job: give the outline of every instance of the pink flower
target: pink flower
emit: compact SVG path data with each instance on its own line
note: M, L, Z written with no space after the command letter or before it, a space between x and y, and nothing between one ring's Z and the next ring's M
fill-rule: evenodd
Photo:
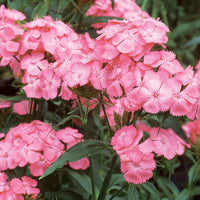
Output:
M33 179L29 177L25 176L24 177L23 175L22 180L21 180L17 178L12 179L10 182L10 186L12 190L13 190L15 194L25 194L30 195L35 199L39 193L40 192L38 188L34 188L38 185L37 184L36 180Z
M0 109L5 108L7 108L11 106L11 102L9 101L1 100L0 98Z
M160 129L159 134L158 132L159 128L151 128L150 132L149 130L150 137L153 142L155 146L154 152L159 156L163 155L166 158L170 160L171 159L177 155L181 155L184 153L185 147L185 146L189 148L191 146L188 144L182 139L171 129Z
M30 113L31 111L30 112L30 107L29 100L25 100L21 101L17 103L16 102L13 106L13 112L18 114L21 115L25 115Z
M0 170L3 171L9 169L14 169L17 165L17 164L14 160L13 156L14 150L12 143L6 142L3 140L1 141L0 142L0 161L1 165L0 166Z
M172 86L173 84L173 87L171 87L173 95L172 94L172 99L171 103L170 112L172 115L178 116L185 115L191 111L192 107L196 100L192 97L187 94L185 90L182 90L182 84L179 82L174 78L173 78L167 83Z
M80 170L84 170L88 168L89 166L89 159L87 158L83 158L79 160L74 162L69 162L69 166L74 169L77 170L82 169ZM78 143L78 141L75 141L68 143L67 148L68 149L72 147L73 146Z
M156 167L156 163L154 159L153 160L154 156L152 153L146 154L145 154L141 151L139 149L133 148L134 149L127 150L127 151L123 156L121 159L121 170L124 175L125 180L130 183L139 184L141 184L145 182L150 179L153 175L153 172L152 172L155 168Z
M132 146L136 146L138 145L140 140L143 136L143 132L139 130L137 130L134 126L130 125L129 126L125 126L116 132L115 133L111 140L111 145L112 145L114 150L119 154L123 153L125 151Z
M56 98L56 97L58 94L58 89L60 86L61 81L60 77L56 74L55 74L53 70L49 69L44 69L46 70L43 70L40 76L40 83L39 87L41 88L42 92L42 97L46 100Z
M144 99L145 99L143 107L145 110L146 111L152 113L157 113L160 111L166 111L170 108L172 100L172 92L170 87L163 83L158 79L154 80L151 80L146 83L141 89L140 92L143 100Z
M17 20L21 21L26 19L26 16L22 13L18 11L13 9L13 10L6 9L4 5L1 5L0 10L0 18L6 18L11 21L19 21Z
M199 142L200 142L200 120L193 120L195 121L190 121L184 125L182 125L182 127L185 132L187 136L193 144L195 144Z
M70 87L74 87L79 85L82 86L88 83L91 75L92 64L84 64L77 62L79 63L75 63L71 66L70 71L67 72L64 78L64 79Z
M41 176L46 170L47 169L51 166L52 163L48 161L43 157L45 156L42 156L40 160L38 162L30 164L29 168L31 172L32 175L38 177L36 176Z

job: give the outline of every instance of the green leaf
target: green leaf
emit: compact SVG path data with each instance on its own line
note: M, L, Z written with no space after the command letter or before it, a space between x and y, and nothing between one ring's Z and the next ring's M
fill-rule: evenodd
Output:
M111 0L112 6L113 11L114 9L114 2L115 4L114 0Z
M193 155L193 151L192 153L190 149L186 149L185 153L183 154L185 155L194 163L196 163L196 161Z
M121 128L121 123L122 119L121 115L117 113L114 111L114 120L118 128Z
M101 134L102 137L103 135L103 127L101 123L100 116L99 118L100 112L100 104L99 104L94 108L93 112L94 120L95 124L100 132Z
M92 194L92 190L91 181L89 177L89 176L86 175L86 174L74 171L74 170L67 169L67 173L72 176L75 180L77 180L78 183L90 194Z
M195 29L199 29L200 27L200 20L195 20L197 21L185 22L187 23L182 23L173 30L169 36L170 39L175 39L179 37L187 34L188 33L192 33Z
M10 1L12 0L7 0L8 6L10 9L17 9L15 10L23 11L23 9L25 5L25 1L23 0L14 0Z
M169 200L173 200L174 198L174 197L178 196L179 192L180 193L178 189L174 183L170 180L166 178L162 177L160 178L158 178L157 182L158 186L164 193L168 198ZM173 192L173 196L172 194Z
M194 196L200 195L200 186L194 186L196 187L192 187L191 190L191 195Z
M195 185L195 182L199 179L200 175L199 174L198 167L199 163L195 163L190 169L188 173L188 177L189 181L188 179L188 185L189 187L193 185L194 183Z
M129 124L131 116L131 112L125 111L124 112L122 118L122 126L130 125Z
M128 193L128 200L139 200L139 195L137 190L134 184L129 184Z
M149 123L148 124L152 127L160 127L161 123L157 120L150 118L145 118L145 121Z
M79 143L73 146L69 149L56 160L44 173L40 178L41 179L49 175L55 171L56 169L61 168L64 166L66 162L73 162L82 159L82 158L92 156L99 153L104 151L108 149L106 145L106 144L99 140L86 140L84 141Z
M158 190L156 188L152 183L148 182L142 184L143 188L150 192L155 198L155 199L160 200L161 198L161 197Z
M62 120L57 124L52 128L54 128L58 127L73 119L79 118L77 119L83 120L79 117L81 116L75 115L71 115L67 117Z
M70 90L74 92L78 95L82 97L84 97L90 99L95 98L99 98L99 95L101 91L87 85L82 85L84 86L80 86L75 88L71 88L69 87Z
M48 14L49 6L49 1L51 0L45 0L41 2L34 8L34 9L31 15L31 19L33 20L33 18L37 16L38 17L42 17Z
M186 189L182 190L182 192L174 199L177 200L188 200L191 194L189 189Z
M200 37L195 37L193 38L188 42L184 45L185 48L191 46L200 44Z
M85 25L89 26L95 23L107 23L109 19L110 20L116 19L120 20L123 20L123 18L116 17L106 16L101 16L97 17L87 16L86 17L84 16L82 21L82 25L87 26Z

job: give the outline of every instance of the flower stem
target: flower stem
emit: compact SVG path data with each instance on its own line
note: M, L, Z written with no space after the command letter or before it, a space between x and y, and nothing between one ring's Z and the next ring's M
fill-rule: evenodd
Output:
M110 181L114 168L117 158L117 155L114 155L112 159L112 161L105 177L98 197L98 200L105 200L106 195L107 193L108 187L110 183Z
M109 132L111 137L113 136L113 132L110 126L107 115L104 104L103 96L101 92L101 100L100 98L101 103L101 107L102 107L106 122L106 123L108 127Z
M94 167L93 162L93 161L92 157L89 157L90 167L90 173L92 188L92 200L96 200L95 183L94 180L94 170L93 165Z
M114 199L117 195L127 187L127 182L125 185L121 187L121 189L117 191L113 194L109 200L110 200Z

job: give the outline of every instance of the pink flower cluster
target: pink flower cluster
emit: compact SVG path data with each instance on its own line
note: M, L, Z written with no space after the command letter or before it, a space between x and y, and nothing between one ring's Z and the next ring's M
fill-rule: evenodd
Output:
M130 111L136 111L142 108L147 112L152 113L156 113L170 110L171 114L176 116L185 115L192 119L199 118L199 96L200 92L199 79L199 63L194 71L191 66L184 69L176 58L175 54L166 50L152 51L152 49L156 44L164 46L168 39L166 34L169 30L168 27L158 20L142 15L139 17L134 17L120 21L116 20L109 21L102 29L97 32L101 35L94 40L90 38L88 34L83 35L79 35L72 30L70 26L65 24L61 21L53 21L50 16L36 19L23 25L23 28L18 27L21 31L21 35L18 34L13 40L17 41L18 47L9 59L9 64L17 76L21 73L22 80L27 97L32 98L43 98L46 100L55 98L58 95L67 100L75 98L69 87L74 87L86 85L92 86L96 89L106 91L111 99L116 98L123 110ZM1 6L1 10L5 13L11 11ZM2 18L2 23L11 23ZM14 17L18 20L23 18ZM3 61L5 56L1 55ZM116 0L116 9L118 4ZM13 26L15 26L14 22L12 21Z
M28 165L31 173L34 176L41 176L44 172L59 156L65 152L65 149L69 149L69 148L83 140L83 135L75 129L69 128L62 129L58 131L54 131L50 125L40 121L36 120L29 123L25 123L21 124L16 127L10 129L10 131L6 134L5 138L0 141L0 171L3 171L16 168L17 166L22 167ZM2 194L2 199L10 199L8 198L3 198L4 196L8 195L13 195L12 199L24 199L21 194L25 194L37 196L40 190L33 188L37 186L37 182L27 177L22 177L22 181L16 178L12 179L10 183L6 181L6 175L2 172L0 174L3 179L0 181L1 183L0 198ZM88 158L85 158L69 164L73 169L86 169L89 165Z
M149 17L149 16L146 12L142 11L138 5L136 4L134 0L122 0L124 1L119 0L115 0L114 3L114 10L112 7L112 2L109 0L95 0L94 4L90 7L86 14L86 15L97 16L108 16L126 18L126 19L135 18L141 19L144 17ZM92 26L96 28L100 28L106 25L105 23L96 23L92 25Z
M200 144L200 120L198 119L199 120L190 121L183 125L182 126L182 127L190 141L194 144Z
M54 131L50 125L40 121L35 120L30 123L25 123L21 124L16 127L10 129L10 130L6 135L4 139L0 141L0 163L1 161L0 171L3 171L7 169L13 169L17 167L17 166L22 167L28 165L32 175L35 176L41 176L48 167L62 154L63 154L65 149L68 149L77 143L83 140L83 136L80 132L79 134L77 129L67 128L58 131ZM69 164L72 168L77 169L86 169L89 163L87 158Z
M185 147L190 147L190 145L186 143L183 139L176 135L172 129L160 129L159 134L158 133L158 128L150 128L143 124L139 124L137 130L133 125L125 126L117 131L113 137L112 136L111 144L113 148L117 153L120 157L121 163L121 170L124 175L125 181L136 184L140 184L145 182L153 176L153 170L155 169L156 165L153 152L158 156L164 155L163 156L168 159L171 159L177 155L181 155L184 153ZM149 132L149 138L142 142L140 141L143 137L143 131Z
M24 14L20 12L19 11L6 9L4 5L3 4L0 8L0 47L1 45L0 52L0 58L1 58L0 62L0 66L5 66L9 64L9 63L12 59L14 55L18 52L20 44L19 41L19 37L23 35L24 34L24 30L17 24L14 22L18 20L20 21L25 19L26 18Z
M69 89L87 85L108 94L114 105L106 108L109 122L114 126L114 112L122 116L125 110L133 113L141 109L148 113L154 114L167 111L176 116L186 115L189 119L200 118L199 100L200 96L200 61L194 69L190 66L184 69L176 58L176 55L172 52L165 50L165 44L168 40L167 34L169 30L167 26L157 19L152 18L138 7L134 1L128 0L124 1L116 0L112 11L110 0L96 0L94 5L88 10L87 15L99 16L106 15L126 18L122 20L110 20L105 25L97 24L95 28L104 27L98 31L99 36L95 39L90 38L89 34L79 35L69 26L60 21L54 21L49 15L19 26L19 21L25 19L24 15L18 11L6 9L4 5L0 7L0 41L1 45L0 56L0 66L10 65L15 75L21 79L25 86L23 88L28 98L42 98L46 100L53 99L59 96L66 100L75 99L76 95ZM0 170L13 169L17 166L21 167L28 165L33 176L39 176L68 148L83 140L83 135L73 128L66 128L58 131L52 130L51 125L38 121L33 121L29 123L25 123L11 129L0 143L0 159L1 165ZM140 184L151 178L156 165L154 154L170 159L177 155L182 155L187 144L170 129L161 129L158 135L158 128L151 128L141 125L136 128L131 125L122 128L116 132L111 142L114 150L119 154L121 161L121 170L126 180L131 183ZM79 161L68 164L75 169L87 169L89 160L85 158ZM149 132L149 138L142 142L143 132ZM14 111L18 112L20 104L14 105ZM158 51L153 48L159 45L164 49ZM5 107L9 105L3 102L0 106ZM186 132L192 132L188 126Z
M35 188L37 185L37 181L29 177L25 176L22 177L21 180L17 178L14 178L9 181L7 176L4 172L0 172L0 199L5 200L9 200L7 199L14 200L24 200L24 195L28 195L32 198L29 199L35 199L39 193L40 192L39 189Z

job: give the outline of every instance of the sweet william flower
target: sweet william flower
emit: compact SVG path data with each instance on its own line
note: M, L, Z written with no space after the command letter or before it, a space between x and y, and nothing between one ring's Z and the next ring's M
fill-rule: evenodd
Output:
M200 137L200 120L198 119L199 120L190 121L183 125L182 126L182 127L190 141L194 144L198 143L200 140L199 141Z
M182 139L171 129L160 129L160 131L158 133L159 128L151 128L149 132L150 136L150 138L153 142L155 146L154 152L159 156L163 155L163 156L169 160L173 158L177 155L181 155L184 153L185 147L185 146L189 148L190 148L190 145L188 144Z
M127 149L127 151L123 156L123 158L121 158L121 170L124 175L125 180L130 183L139 184L141 184L145 182L150 179L153 175L153 170L155 169L156 165L156 163L154 159L153 160L154 156L152 153L146 154L145 154L141 151L138 149L135 148L131 149Z
M115 133L111 140L111 145L112 145L114 150L119 154L120 154L125 151L132 146L136 146L138 145L140 140L143 136L143 132L139 130L137 130L134 126L130 125L129 126L125 126L116 132Z
M10 186L12 190L15 194L25 194L30 195L35 199L39 193L40 192L38 188L34 188L37 186L37 181L29 177L25 176L24 177L23 175L22 180L21 180L17 178L12 179L10 182Z
M173 78L168 81L169 86L172 85L174 86L172 88L171 86L172 92L172 103L170 107L170 113L173 115L178 116L185 115L191 111L192 107L196 100L192 97L188 95L186 91L183 89L182 91L182 84L179 82L174 78Z
M1 100L0 98L0 109L5 108L9 108L11 106L11 102L9 101Z
M140 91L141 92L141 96L144 100L145 99L143 106L144 110L151 113L157 113L160 111L165 112L163 111L167 111L170 108L172 100L171 95L172 97L172 93L171 88L170 88L165 84L164 84L158 79L154 80L151 80L144 85L144 87L142 87Z
M20 115L26 115L30 113L31 111L30 107L30 103L29 100L25 100L21 101L17 103L16 102L13 106L13 112L16 113Z

